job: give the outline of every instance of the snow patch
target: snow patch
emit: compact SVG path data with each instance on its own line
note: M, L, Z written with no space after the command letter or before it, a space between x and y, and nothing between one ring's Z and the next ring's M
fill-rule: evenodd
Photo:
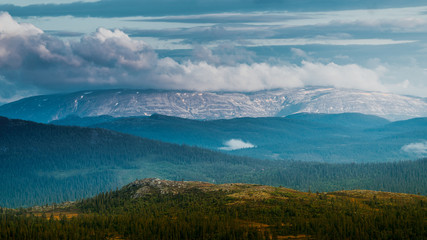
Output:
M218 148L221 150L230 151L235 150L248 148L252 148L257 147L249 142L245 142L240 139L230 139L223 144L226 146Z

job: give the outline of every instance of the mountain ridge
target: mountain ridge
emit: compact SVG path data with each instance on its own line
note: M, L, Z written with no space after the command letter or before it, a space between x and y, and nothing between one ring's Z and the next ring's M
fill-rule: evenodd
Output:
M0 117L0 195L0 206L5 207L14 207L35 205L79 199L118 187L137 178L155 177L174 180L193 180L219 183L242 182L268 185L283 186L300 190L325 191L360 188L426 194L427 159L397 162L356 164L331 164L316 162L306 162L287 160L264 160L232 155L200 148L161 142L98 128L68 127L37 123L20 120L11 120Z
M133 90L127 89L83 91L64 94L45 95L26 98L0 106L0 115L11 118L16 118L45 123L64 118L70 115L76 115L80 117L108 115L115 117L144 116L149 116L155 113L159 114L184 118L209 120L216 119L226 119L244 117L282 117L301 112L316 113L334 113L355 112L383 117L392 120L400 120L427 116L427 103L424 98L406 96L388 93L374 92L369 92L358 90L327 88L323 87L308 87L305 88L266 90L255 92L208 92L164 90Z
M165 142L195 146L216 150L222 150L232 154L255 157L261 159L291 159L307 161L340 162L372 162L379 161L383 162L418 158L424 156L408 151L402 151L403 146L422 141L427 135L427 118L422 118L393 122L376 116L357 113L325 114L318 113L301 113L282 117L239 118L211 120L195 120L155 114L148 117L128 117L116 118L105 116L79 118L78 115L51 122L51 124L84 126L94 128L105 128L115 131ZM401 126L396 129L395 124Z

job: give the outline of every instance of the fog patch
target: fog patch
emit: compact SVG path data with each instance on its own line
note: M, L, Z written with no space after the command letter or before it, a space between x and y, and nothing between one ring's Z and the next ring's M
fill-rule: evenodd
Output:
M224 143L225 146L219 148L220 150L231 151L241 149L250 148L254 148L257 147L249 142L245 142L240 139L230 139Z
M405 145L402 148L403 151L410 153L421 155L427 155L427 141L425 141L423 142L413 143Z

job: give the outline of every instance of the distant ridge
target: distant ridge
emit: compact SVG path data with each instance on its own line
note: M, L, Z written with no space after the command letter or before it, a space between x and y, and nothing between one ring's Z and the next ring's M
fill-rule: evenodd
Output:
M81 117L89 117L105 115L116 117L143 116L149 116L155 113L165 115L191 119L226 119L244 117L280 117L302 112L313 113L339 113L352 112L378 116L392 120L402 120L417 117L427 117L427 103L425 99L388 93L372 92L357 90L313 87L308 88L282 89L247 93L233 92L210 92L151 90L108 90L82 91L73 93L37 96L24 99L0 106L0 115L5 117L22 119L45 123L64 118L70 115L75 115Z
M415 159L427 156L423 146L427 139L427 118L417 118L401 121L392 122L376 116L357 113L326 114L320 113L299 113L283 117L241 118L202 121L154 114L149 117L128 117L114 118L109 116L86 117L82 118L73 115L60 120L49 122L56 125L102 128L160 141L225 151L232 154L255 157L262 159L291 159L309 161L338 162L383 162L400 160ZM419 145L420 150L412 148L413 144Z

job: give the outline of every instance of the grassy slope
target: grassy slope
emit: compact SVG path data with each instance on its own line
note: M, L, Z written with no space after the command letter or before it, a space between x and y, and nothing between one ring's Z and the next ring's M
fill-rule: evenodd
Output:
M123 239L155 238L160 239L201 239L285 239L289 238L308 239L384 239L397 238L422 239L427 237L427 197L414 195L361 190L330 192L332 193L308 193L280 187L246 184L224 184L218 185L200 182L175 182L156 179L147 179L134 182L117 191L104 194L76 203L69 203L55 207L33 208L21 211L22 216L34 215L49 218L52 213L56 216L60 216L61 221L45 220L39 217L22 217L19 227L36 228L38 226L27 226L28 222L37 221L42 225L63 228L67 237L73 238L73 231L68 232L66 227L77 226L82 235L89 234L92 238L96 236ZM55 236L48 227L45 231Z

